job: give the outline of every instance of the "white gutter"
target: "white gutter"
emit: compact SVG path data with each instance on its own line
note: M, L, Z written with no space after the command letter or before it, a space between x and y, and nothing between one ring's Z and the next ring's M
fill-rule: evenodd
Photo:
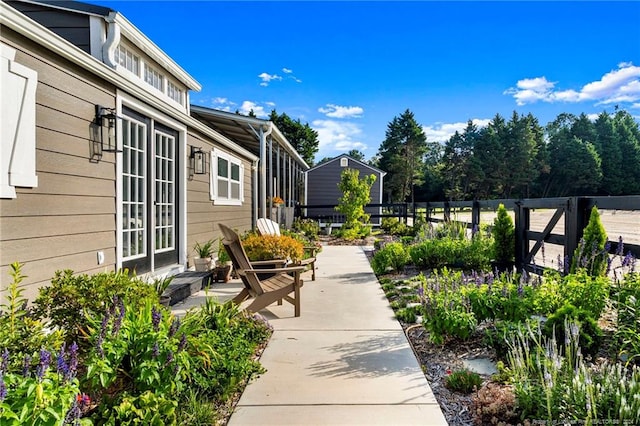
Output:
M144 86L136 85L96 58L90 55L26 16L4 2L0 2L0 24L15 31L63 58L67 59L73 63L119 88L165 114L176 119L185 124L190 128L195 129L231 150L253 161L258 160L257 156L195 119L181 111L177 110L158 98L156 94Z

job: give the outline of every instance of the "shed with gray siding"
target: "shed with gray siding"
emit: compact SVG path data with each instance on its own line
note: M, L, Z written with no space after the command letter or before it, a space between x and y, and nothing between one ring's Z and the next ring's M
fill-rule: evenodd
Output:
M323 223L330 222L335 224L341 222L340 213L330 206L336 206L342 194L338 186L342 171L348 168L358 170L361 178L367 175L374 175L376 179L371 189L370 195L372 204L382 204L383 188L383 179L387 172L381 170L343 154L310 169L306 173L306 193L305 206L325 206L323 207L307 207L305 216L317 218ZM371 207L364 210L371 215L378 215L382 212L380 207ZM380 225L380 217L371 217L371 224Z

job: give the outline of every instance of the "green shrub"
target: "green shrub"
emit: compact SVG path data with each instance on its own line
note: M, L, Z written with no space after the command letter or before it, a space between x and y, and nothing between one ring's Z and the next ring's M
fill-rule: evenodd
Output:
M403 307L405 308L398 309L395 313L395 315L397 319L406 323L415 323L417 319L417 316L415 310L411 308L409 308Z
M127 270L114 272L107 272L90 275L85 274L75 275L72 270L56 271L50 286L41 288L37 297L34 302L34 310L41 317L49 318L53 326L57 327L63 331L67 342L75 341L83 348L86 344L86 319L88 315L100 314L110 307L114 297L123 299L134 309L144 306L148 300L158 304L159 298L154 287L134 276L130 276Z
M372 174L359 179L360 170L348 168L342 171L338 185L339 188L342 193L338 206L334 208L344 215L344 221L337 234L345 239L350 240L370 235L371 229L368 225L370 215L365 212L364 206L370 203L371 199L370 194L372 186L376 180L376 176Z
M612 298L617 314L617 324L615 336L618 346L620 356L628 362L640 363L640 273L630 273L625 275L623 280L615 286L612 294Z
M493 257L496 262L504 264L513 261L515 256L515 228L512 220L503 204L499 204L496 217L494 220L492 231L493 237Z
M375 253L372 259L371 264L373 270L376 275L380 275L395 271L396 272L402 270L407 263L409 263L410 257L402 243L389 243Z
M602 225L597 207L594 206L591 211L589 221L583 232L583 237L572 258L570 271L573 273L579 270L584 270L590 275L595 277L606 275L608 264L608 254L605 248L607 240L607 235L603 225Z
M292 225L292 230L296 232L300 233L312 240L316 240L320 231L320 227L319 223L315 220L306 218L305 219L299 218L295 218Z
M478 322L471 308L469 300L460 289L463 284L461 272L451 272L445 268L441 272L436 271L433 278L426 280L422 283L421 300L423 308L423 326L429 333L429 338L433 343L442 344L448 336L467 340L474 332Z
M243 246L246 253L251 261L256 261L280 259L289 259L295 262L303 259L304 253L304 247L302 243L290 236L284 235L277 236L275 235L259 235L255 233L250 233L243 237Z
M6 297L7 303L0 305L0 352L6 351L11 354L12 367L20 367L25 356L34 356L40 349L53 350L59 348L63 341L62 331L57 330L47 331L43 322L34 317L27 307L27 299L22 296L23 288L18 287L25 277L22 273L22 264L15 262L10 265L12 280L9 284Z
M410 247L409 252L413 263L420 268L431 269L439 269L445 267L454 267L480 271L488 269L490 261L490 244L484 237L477 236L472 239L462 239L446 238L425 240Z
M603 312L610 290L611 283L607 277L601 276L593 276L588 274L586 270L582 269L576 272L563 277L560 287L560 295L564 301L588 312L591 317L597 320Z
M454 391L466 394L476 391L482 386L482 378L476 373L465 369L454 371L447 375L445 379L445 383L446 387Z
M603 337L602 331L595 320L588 311L576 307L567 303L550 316L545 323L543 330L544 334L549 338L555 335L558 342L564 342L569 340L569 333L575 334L576 330L567 330L564 325L569 322L574 325L579 332L579 345L582 349L584 353L592 356L596 355L602 343Z

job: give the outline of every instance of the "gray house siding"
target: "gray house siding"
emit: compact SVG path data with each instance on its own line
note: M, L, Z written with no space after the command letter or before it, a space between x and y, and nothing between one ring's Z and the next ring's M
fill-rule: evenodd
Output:
M337 205L338 201L342 194L338 186L342 171L347 168L358 170L360 178L372 174L376 176L376 180L373 185L370 193L371 199L371 203L375 204L380 203L383 180L384 173L372 167L346 156L339 156L327 162L310 169L307 173L307 196L306 205ZM340 223L340 213L331 208L314 208L307 210L307 215L324 217L333 223ZM368 208L364 210L369 214L380 214L380 208ZM345 167L341 166L341 158L346 158L348 165ZM380 223L380 218L372 218L371 223L376 224Z
M6 1L10 5L32 19L73 44L84 51L90 54L90 29L89 16L64 10L54 9L43 5L26 3L11 1ZM58 2L58 6L62 6L65 2Z
M17 188L17 197L13 199L0 199L0 282L3 290L9 275L9 264L16 261L25 263L23 271L27 277L23 282L26 297L33 297L40 286L47 284L57 269L71 269L79 273L92 273L114 268L116 263L115 186L115 157L107 152L99 163L90 163L89 129L95 113L94 104L115 105L115 88L83 70L70 64L7 28L3 28L0 40L17 51L15 61L38 72L36 96L36 167L39 183L37 188ZM99 266L96 259L97 250L105 253L105 262Z

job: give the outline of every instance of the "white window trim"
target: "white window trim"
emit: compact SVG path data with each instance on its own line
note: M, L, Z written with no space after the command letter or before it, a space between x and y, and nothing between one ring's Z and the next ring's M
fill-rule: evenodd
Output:
M217 205L242 205L244 202L244 165L240 159L231 155L228 153L215 148L213 148L210 157L210 199ZM218 158L222 158L226 160L231 164L235 164L239 166L239 192L240 198L238 199L220 197L217 193L218 163ZM227 193L231 194L231 187ZM228 182L231 182L230 177ZM229 166L229 173L231 169Z
M0 134L3 142L0 148L0 198L17 198L15 187L38 187L38 179L36 172L36 91L38 80L37 72L15 62L16 50L0 42L1 70L1 76L0 117L2 121L0 128Z

